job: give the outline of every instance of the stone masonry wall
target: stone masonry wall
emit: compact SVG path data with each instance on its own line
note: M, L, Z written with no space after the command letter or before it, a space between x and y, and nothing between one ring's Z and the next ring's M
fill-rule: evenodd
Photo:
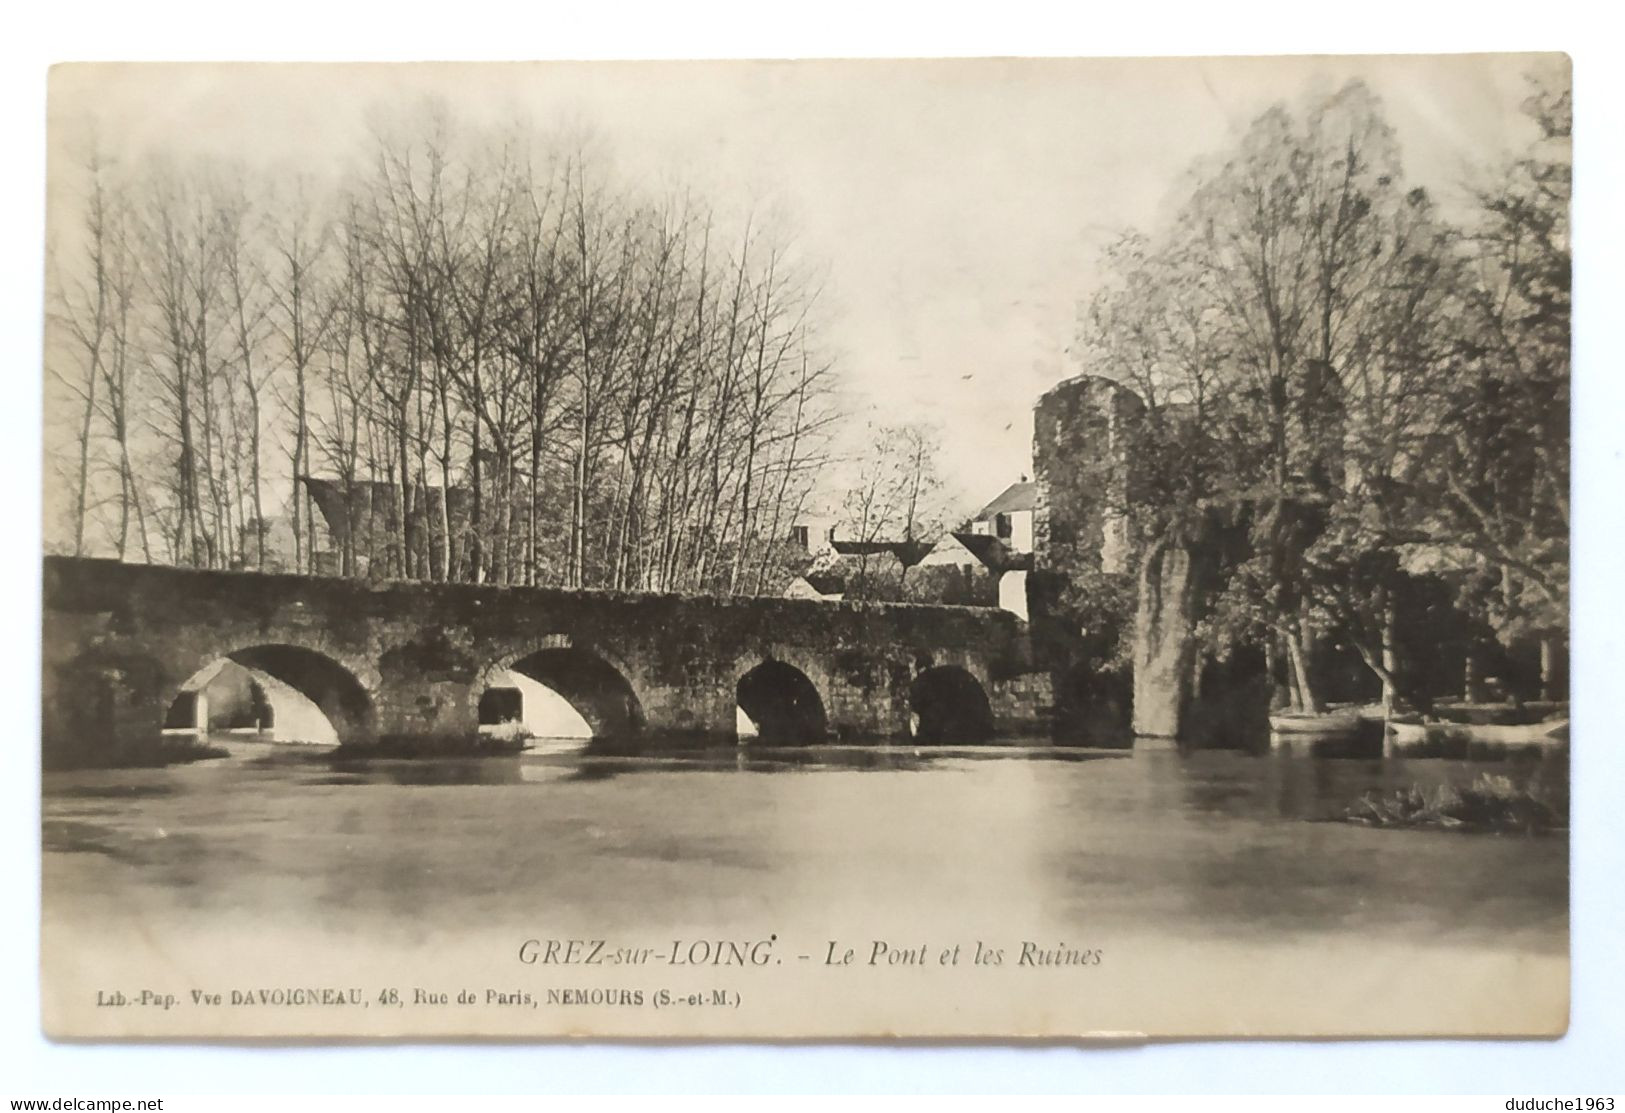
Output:
M1034 411L1034 476L1038 491L1034 525L1034 545L1040 566L1061 569L1082 565L1109 572L1126 571L1127 519L1123 513L1131 493L1134 430L1144 408L1137 395L1108 379L1081 375L1058 385L1040 399Z
M220 657L259 647L254 667L278 669L342 719L347 742L395 736L462 737L476 733L480 678L545 646L578 648L610 664L630 683L654 734L732 736L738 678L765 659L781 660L803 671L818 689L836 736L897 735L907 730L912 677L937 664L965 668L994 699L996 683L1033 670L1025 624L1003 611L963 607L848 603L772 598L723 598L422 583L382 583L326 578L202 571L50 557L44 565L43 708L45 737L99 731L117 739L156 731L166 707L190 676ZM1018 702L1003 713L1012 726L1036 726ZM323 669L335 675L300 677L289 671Z

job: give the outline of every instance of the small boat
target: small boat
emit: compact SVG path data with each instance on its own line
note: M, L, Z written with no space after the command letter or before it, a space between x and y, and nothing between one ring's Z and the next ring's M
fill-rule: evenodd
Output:
M1475 743L1503 746L1559 746L1567 744L1569 720L1565 718L1528 724L1512 725L1472 725L1466 729L1471 741Z
M1272 734L1317 737L1328 737L1352 734L1359 730L1362 715L1353 710L1339 710L1317 714L1293 713L1278 713L1268 716Z
M1343 708L1316 715L1297 713L1278 713L1270 716L1270 744L1272 749L1323 757L1367 757L1366 750L1381 751L1381 732L1374 727L1367 729L1367 719L1356 709Z
M1429 731L1429 724L1418 722L1388 721L1387 729L1394 742L1403 745L1410 745L1423 743L1427 740Z
M1534 701L1521 703L1475 703L1453 702L1435 704L1432 709L1433 716L1442 721L1473 727L1532 726L1567 718L1567 703L1559 701Z
M1562 718L1527 724L1469 724L1457 722L1388 722L1385 753L1392 755L1439 757L1468 757L1480 749L1499 751L1518 749L1558 749L1568 744L1568 719Z

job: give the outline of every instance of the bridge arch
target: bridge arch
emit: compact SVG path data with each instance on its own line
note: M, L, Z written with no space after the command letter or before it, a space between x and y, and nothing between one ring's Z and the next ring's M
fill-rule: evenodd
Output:
M755 740L770 745L819 743L827 738L829 726L824 704L816 686L802 670L781 660L769 659L758 664L742 675L736 684L736 701L739 714L740 739L745 741L747 726L754 729Z
M53 762L86 760L151 745L181 684L218 658L252 650L237 663L273 674L296 662L259 659L292 654L269 646L297 645L324 655L359 682L322 684L330 703L349 704L363 720L362 739L403 745L418 739L439 748L473 738L486 669L547 649L568 649L577 630L580 649L603 659L627 684L601 682L585 717L592 732L732 740L739 679L769 659L799 668L821 695L831 738L894 738L910 732L910 683L930 666L958 666L980 681L1001 729L1040 729L1050 724L1038 684L1016 683L1043 665L1026 627L1005 611L903 604L875 606L780 598L736 599L534 587L378 581L180 568L66 557L46 557L43 580L41 731ZM913 704L931 704L932 688L924 682ZM488 705L487 719L513 713ZM365 716L356 686L369 698ZM287 722L271 710L277 728Z
M508 658L486 670L475 701L480 732L501 734L510 729L524 736L541 738L619 740L641 735L647 722L643 706L624 670L602 652L586 647L558 643Z
M976 743L988 740L994 733L993 717L988 696L980 681L967 669L954 665L940 665L921 670L911 683L908 695L913 735L917 741L932 743Z
M375 708L366 687L347 666L323 652L294 644L272 643L234 649L218 655L178 685L163 702L163 730L207 734L211 729L252 728L257 734L279 741L329 744L370 741L375 732Z

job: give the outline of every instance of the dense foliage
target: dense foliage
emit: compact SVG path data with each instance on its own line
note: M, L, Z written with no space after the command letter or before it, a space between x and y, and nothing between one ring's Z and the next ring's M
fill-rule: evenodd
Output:
M1146 550L1169 541L1212 545L1216 536L1243 529L1247 540L1230 558L1201 628L1210 652L1222 655L1237 644L1260 645L1288 682L1294 706L1314 711L1321 703L1311 663L1317 641L1331 638L1355 651L1392 701L1424 702L1398 652L1396 629L1421 576L1452 584L1460 611L1504 639L1562 637L1567 609L1569 302L1569 97L1568 90L1537 86L1527 106L1541 136L1494 181L1479 184L1471 210L1448 219L1426 190L1405 184L1397 142L1374 95L1357 81L1297 112L1278 106L1257 119L1233 150L1197 168L1176 217L1156 235L1127 235L1107 255L1111 281L1090 305L1083 336L1093 367L1130 385L1146 404L1141 472L1132 507Z

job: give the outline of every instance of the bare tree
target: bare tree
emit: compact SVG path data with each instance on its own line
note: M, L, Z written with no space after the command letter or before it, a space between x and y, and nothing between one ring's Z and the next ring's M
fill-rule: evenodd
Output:
M311 553L314 531L311 501L302 479L311 471L313 460L311 393L317 361L328 342L330 331L345 309L345 299L328 271L335 243L331 228L311 197L312 187L306 179L297 179L272 218L270 254L273 273L269 280L273 309L271 324L279 338L287 371L285 405L293 420L289 446L289 510L294 548L293 563L295 572L312 572Z
M126 255L74 264L80 286L80 424L80 519L93 501L99 416L105 409L115 431L138 414L149 424L159 463L140 481L131 437L119 433L119 552L150 513L174 560L222 568L243 563L316 570L319 539L329 536L342 574L687 590L772 591L781 535L816 485L827 454L829 361L819 355L812 315L818 293L803 260L749 222L730 237L703 201L681 190L653 199L617 178L599 146L579 138L567 143L520 129L467 128L435 105L376 125L372 147L329 196L307 178L278 188L229 167L144 158L132 200L138 231ZM274 514L286 489L292 555L272 551Z

